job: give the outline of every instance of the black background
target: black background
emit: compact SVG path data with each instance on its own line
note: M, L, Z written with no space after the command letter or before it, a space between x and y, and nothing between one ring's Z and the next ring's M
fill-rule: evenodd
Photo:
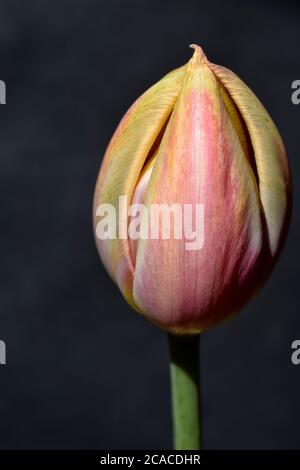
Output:
M164 334L129 308L102 267L95 248L91 220L93 190L103 152L119 120L134 99L170 70L186 62L191 56L190 43L200 43L211 61L227 66L245 80L266 106L279 128L286 144L294 178L294 212L287 244L273 276L258 297L250 303L236 319L203 335L201 349L201 368L203 419L203 444L205 449L300 449L300 366L293 366L290 359L292 341L300 338L299 290L299 140L300 106L291 104L291 82L300 78L300 62L298 48L300 42L299 7L296 2L179 1L1 0L0 5L0 77L7 85L7 103L0 108L1 249L0 338L7 343L7 366L0 366L0 449L162 449L171 447L167 342Z

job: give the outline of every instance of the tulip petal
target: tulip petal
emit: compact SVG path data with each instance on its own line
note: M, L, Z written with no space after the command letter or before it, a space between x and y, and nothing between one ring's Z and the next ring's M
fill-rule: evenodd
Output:
M112 204L116 210L117 220L119 220L119 196L126 196L129 205L142 169L154 143L172 110L181 88L185 71L185 66L171 72L144 93L131 107L122 119L107 148L97 182L94 200L94 226L96 227L98 220L95 214L98 206L105 203ZM96 237L96 243L104 265L112 277L116 281L127 300L136 308L132 296L132 289L133 267L130 256L129 240L117 238L113 240L100 240ZM120 216L126 219L126 213Z
M248 130L253 148L259 181L258 182L261 202L263 207L268 231L270 250L273 257L277 253L285 226L290 204L291 181L289 168L285 150L282 140L274 123L264 107L258 99L245 83L235 74L225 67L210 63L211 68L228 92L239 110L244 120Z
M133 288L134 300L149 319L163 328L174 333L195 333L203 330L218 322L239 308L253 286L249 277L257 264L262 248L262 217L256 182L241 139L241 130L237 131L221 98L220 86L200 49L196 49L194 56L189 63L183 85L160 145L146 191L145 202L150 212L152 204L191 204L195 211L196 204L204 204L204 245L200 251L186 251L185 240L171 239L157 239L139 240Z

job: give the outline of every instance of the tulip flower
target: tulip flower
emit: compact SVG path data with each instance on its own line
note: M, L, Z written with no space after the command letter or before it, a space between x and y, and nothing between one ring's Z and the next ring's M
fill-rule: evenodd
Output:
M188 399L185 410L188 421L197 411L196 390L193 386L197 365L189 367L186 358L191 353L181 354L177 351L197 350L186 338L194 339L196 335L234 315L261 287L271 272L280 252L286 235L291 205L291 184L289 168L284 145L273 121L258 99L243 81L229 69L209 62L200 46L192 45L195 53L187 64L169 73L137 99L122 119L107 148L96 186L94 202L94 217L95 231L99 220L97 210L98 206L109 204L115 208L119 226L128 227L131 219L129 211L120 211L119 198L124 195L130 203L144 205L150 212L153 205L203 206L203 244L199 250L188 250L185 239L172 236L168 239L145 237L134 239L124 236L96 240L100 256L107 270L129 304L148 319L170 334L173 361L172 382L186 380L180 373L184 368L189 369L190 385L185 384L179 393L173 391L173 402ZM181 448L198 448L189 438L187 443L180 437ZM148 222L147 217L141 217L140 232ZM182 393L189 387L189 393Z

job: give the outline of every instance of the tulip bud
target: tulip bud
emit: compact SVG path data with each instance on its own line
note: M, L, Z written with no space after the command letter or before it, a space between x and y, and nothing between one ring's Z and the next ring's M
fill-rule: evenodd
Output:
M289 169L284 146L275 125L263 106L250 89L229 69L210 63L199 46L193 45L194 55L186 65L169 73L140 97L125 114L113 136L106 151L97 182L94 203L94 224L96 230L99 220L98 205L111 204L115 210L119 229L123 226L123 233L106 239L95 238L104 265L130 305L164 330L177 334L199 333L233 315L256 293L272 270L284 240L288 223L291 203L291 185ZM172 234L169 238L145 236L138 239L128 236L127 230L132 219L128 211L119 209L120 196L126 196L127 202L142 204L151 213L152 208L158 205L203 208L202 241L197 249L187 249L186 240ZM147 226L147 217L142 215L140 231Z

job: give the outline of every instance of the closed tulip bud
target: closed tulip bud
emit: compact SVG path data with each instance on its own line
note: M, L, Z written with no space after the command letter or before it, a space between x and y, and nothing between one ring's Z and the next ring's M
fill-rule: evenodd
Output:
M110 204L115 208L118 226L123 231L105 239L96 237L97 246L104 265L130 305L154 323L169 332L177 334L199 333L235 314L258 290L271 272L284 240L288 223L291 203L291 185L289 169L284 146L275 125L263 106L250 89L229 69L210 63L199 46L193 45L194 55L187 64L171 72L145 92L130 108L121 121L108 146L97 181L94 203L94 219L95 231L100 220L99 206ZM193 247L187 244L187 237L176 236L176 229L169 238L162 237L160 228L158 237L144 236L137 239L128 236L128 228L133 218L128 211L120 209L120 196L125 196L129 204L143 204L151 214L151 208L161 205L200 208L199 215L203 215L200 242ZM140 232L147 228L149 220L143 215L140 222ZM173 228L176 221L171 213Z

